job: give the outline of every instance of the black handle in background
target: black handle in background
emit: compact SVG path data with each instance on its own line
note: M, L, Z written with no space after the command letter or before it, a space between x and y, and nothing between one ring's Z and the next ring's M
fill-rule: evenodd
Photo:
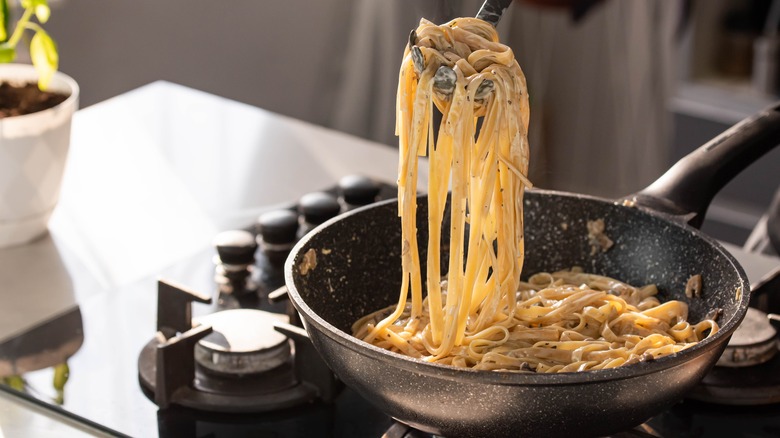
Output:
M740 122L681 159L654 183L634 195L626 197L641 205L657 211L679 217L685 222L695 227L700 228L709 205L716 194L734 177L760 157L780 143L780 101L772 106Z
M476 16L476 18L484 20L496 27L501 18L504 10L509 7L513 0L486 0L480 9Z

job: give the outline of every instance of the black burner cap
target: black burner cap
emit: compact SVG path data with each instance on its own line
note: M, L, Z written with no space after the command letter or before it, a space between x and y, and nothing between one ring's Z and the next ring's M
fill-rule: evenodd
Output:
M299 208L304 217L305 221L310 224L317 225L324 222L340 213L340 206L336 198L331 194L323 192L314 192L304 195L299 202Z
M380 186L373 180L367 177L360 175L347 175L339 180L339 188L346 203L352 205L366 205L375 202L380 190Z
M254 263L255 258L254 255L258 246L254 236L250 232L243 230L232 230L219 233L214 239L214 243L220 259L222 263L233 265L246 265Z
M258 220L258 231L264 242L272 244L290 244L296 241L299 224L298 221L298 216L295 212L285 209L267 212L261 215Z

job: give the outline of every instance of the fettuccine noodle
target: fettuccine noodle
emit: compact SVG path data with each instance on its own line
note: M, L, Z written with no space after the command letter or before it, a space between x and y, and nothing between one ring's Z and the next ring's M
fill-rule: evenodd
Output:
M398 304L368 315L353 324L353 335L377 346L429 361L476 369L549 372L577 371L613 367L674 353L717 331L717 324L709 319L693 326L687 323L687 305L681 301L658 302L654 285L637 288L610 278L582 273L579 269L533 275L528 282L520 282L524 253L522 197L528 182L529 149L527 137L530 111L525 77L510 48L500 43L494 27L476 18L459 18L439 27L423 19L416 31L416 43L424 57L424 70L416 71L409 46L405 52L399 78L396 131L400 146L398 204L402 227L402 256L403 278ZM423 280L416 230L416 195L418 156L429 157L427 275ZM440 264L442 226L449 185L451 189L449 257L445 279ZM434 75L442 64L453 69L458 77L452 94L440 93L434 86ZM476 98L478 88L486 79L493 82L493 90L481 100ZM435 136L434 105L443 116ZM423 281L428 295L423 297Z

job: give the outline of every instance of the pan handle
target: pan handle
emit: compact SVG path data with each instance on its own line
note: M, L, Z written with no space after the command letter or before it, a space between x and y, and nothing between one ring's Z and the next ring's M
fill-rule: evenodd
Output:
M624 198L624 202L628 201L672 216L696 228L700 228L709 205L716 194L734 177L760 157L780 143L780 101L768 108L740 122L681 159L656 181L637 193Z

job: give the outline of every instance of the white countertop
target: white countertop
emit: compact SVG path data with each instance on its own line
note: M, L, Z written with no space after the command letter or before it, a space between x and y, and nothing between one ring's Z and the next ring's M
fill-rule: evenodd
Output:
M74 250L103 285L124 284L154 273L159 269L208 245L216 231L250 225L262 212L297 199L305 193L333 186L341 176L357 172L388 182L396 182L398 157L396 149L285 117L263 110L166 82L157 82L77 112L74 120L72 145L60 203L50 224L52 236Z
M49 409L12 395L0 389L0 438L26 437L47 438L77 438L99 436L109 436L82 423L56 413Z

